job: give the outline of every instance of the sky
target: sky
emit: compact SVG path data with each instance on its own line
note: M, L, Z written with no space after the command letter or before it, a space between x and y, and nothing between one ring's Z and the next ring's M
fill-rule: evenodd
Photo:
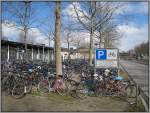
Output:
M148 41L148 3L146 2L120 2L123 4L121 8L119 8L115 14L117 19L117 29L122 35L121 40L120 38L120 43L118 47L120 51L127 51L144 42ZM50 25L50 27L52 32L54 32L55 18L54 12L55 8L55 3L51 1L48 5L46 2L32 2L32 8L33 8L35 12L33 13L36 15L32 15L33 22L31 26L32 27L28 34L30 35L27 37L36 37L34 42L37 43L44 43L48 46L48 39L45 34ZM62 21L62 26L68 24L72 21L72 22L77 22L77 19L74 18L70 15L75 15L71 2L62 2L61 5L62 11L61 15ZM8 27L7 25L2 23L2 36L8 37L9 40L16 41L18 40L20 32L17 28L12 27ZM6 2L2 2L2 20L8 21L10 25L11 24L16 24L16 19L6 12L7 11ZM84 37L84 41L89 41L89 33L86 31L78 31L78 36L83 37ZM81 4L80 3L76 3L77 7L82 10L86 13L86 10L83 9ZM54 44L51 40L51 47ZM65 45L62 41L62 46L66 47L65 46ZM116 4L119 2L114 2L112 3ZM69 20L67 19L68 17L71 21L67 21ZM68 15L66 19L65 15Z

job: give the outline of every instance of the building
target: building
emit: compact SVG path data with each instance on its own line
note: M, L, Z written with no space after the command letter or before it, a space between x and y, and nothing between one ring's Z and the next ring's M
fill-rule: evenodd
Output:
M23 60L24 58L24 43L16 42L11 41L1 40L1 60L9 61L16 60ZM27 47L28 47L27 50L27 59L30 60L34 61L36 60L49 61L54 59L54 53L53 48L47 47L43 45L36 45L28 44Z
M75 50L77 49L73 50L72 54L70 54L70 59L82 59L87 60L89 57L89 49L85 48L78 48L80 49ZM68 49L62 49L62 54L63 58L62 56L63 59L67 59L69 54L69 53ZM94 58L94 54L93 52L93 56Z
M4 61L22 60L25 58L24 49L24 43L16 42L5 40L1 40L1 60ZM52 47L48 47L44 45L38 45L28 44L27 47L28 47L27 50L27 59L33 61L37 61L37 60L46 62L53 61L54 59L54 49ZM87 60L89 56L89 54L88 49L85 49L81 48L77 50L73 50L74 52L70 55L70 59L85 59ZM61 52L62 60L68 59L69 51L67 48L61 48Z
M62 60L65 61L63 60L68 59L69 52L67 48L62 48L61 51Z

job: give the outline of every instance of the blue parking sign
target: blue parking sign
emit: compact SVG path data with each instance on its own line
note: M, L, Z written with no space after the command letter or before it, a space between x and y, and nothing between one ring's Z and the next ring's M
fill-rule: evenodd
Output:
M106 55L107 57L106 50L107 49L103 49L99 50L96 50L96 59L99 60L106 60L107 59Z

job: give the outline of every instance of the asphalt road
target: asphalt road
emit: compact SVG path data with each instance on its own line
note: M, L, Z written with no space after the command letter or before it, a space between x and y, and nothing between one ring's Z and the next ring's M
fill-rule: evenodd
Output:
M147 96L150 96L148 95L149 93L149 78L148 69L148 65L146 65L130 61L122 60L120 60L120 64L123 66L133 79L142 89Z

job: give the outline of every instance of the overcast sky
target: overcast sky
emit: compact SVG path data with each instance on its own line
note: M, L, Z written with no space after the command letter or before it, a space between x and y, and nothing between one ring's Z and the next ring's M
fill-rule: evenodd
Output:
M120 19L117 24L118 25L117 27L118 31L122 34L123 37L120 39L120 43L117 47L121 50L119 51L126 51L130 49L132 49L137 45L148 40L148 3L146 2L122 2L123 6L116 12L116 16L120 17ZM47 22L46 24L42 25L39 27L34 27L29 33L29 37L30 35L34 35L35 38L36 36L35 42L39 43L39 39L40 41L40 43L46 43L48 46L48 40L47 38L42 31L43 31L45 26L43 25L47 25L49 24L54 31L54 14L55 4L53 3L48 4L50 5L46 5L46 3L42 2L33 2L32 5L33 3L32 7L36 10L36 20L33 26L37 24L40 20L46 19L48 19L44 21ZM16 41L19 36L19 32L18 29L14 28L11 27L11 28L8 27L2 23L2 36L8 37L10 41L11 40ZM75 13L71 4L71 2L62 2L62 24L66 24L68 22L64 15L75 15ZM11 23L15 23L15 20L12 19L9 14L6 13L4 7L2 7L2 16L3 20L6 20L10 22ZM85 31L81 31L83 32L78 32L78 35L82 35L79 37L83 37L82 36L85 38L85 41L89 41L89 33ZM77 4L78 8L82 9L82 8L80 4ZM73 21L78 21L70 16L69 18L72 18ZM126 21L121 17L129 17L125 19L127 20ZM5 3L7 2L3 2L2 6L5 6ZM46 18L49 16L51 18ZM112 3L116 3L118 2L114 2ZM53 42L51 45L53 46Z

